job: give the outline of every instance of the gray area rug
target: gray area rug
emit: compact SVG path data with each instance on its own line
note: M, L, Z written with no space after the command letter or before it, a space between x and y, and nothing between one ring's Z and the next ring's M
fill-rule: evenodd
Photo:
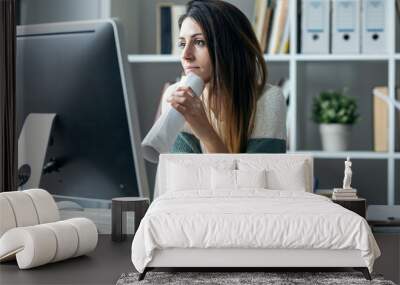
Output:
M296 284L326 284L330 285L337 284L343 285L352 284L386 284L394 285L393 281L384 280L382 276L372 274L373 281L366 280L360 272L151 272L147 273L144 280L138 281L139 273L130 273L122 274L116 284L118 285L151 284L157 284L161 285L166 284L178 285L189 284L211 284L215 285L220 284L226 285L239 284Z

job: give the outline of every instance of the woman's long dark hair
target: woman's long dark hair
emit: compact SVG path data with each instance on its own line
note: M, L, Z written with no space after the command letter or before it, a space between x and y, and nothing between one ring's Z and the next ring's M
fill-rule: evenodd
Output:
M267 72L263 54L250 22L240 10L231 4L220 0L192 0L187 5L187 13L179 18L179 29L185 18L190 17L199 24L202 29L208 49L212 66L212 72L210 82L209 95L205 103L210 120L212 110L217 121L217 125L213 125L231 153L237 153L246 152L247 142L254 128L255 116L258 98L262 95L267 79Z

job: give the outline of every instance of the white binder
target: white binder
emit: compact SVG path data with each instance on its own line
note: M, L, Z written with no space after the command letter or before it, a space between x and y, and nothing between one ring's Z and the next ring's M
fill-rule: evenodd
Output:
M302 48L302 53L307 54L313 53L314 54L325 54L329 53L330 15L330 1L324 0L302 0L302 34L301 38Z
M360 0L333 0L332 3L332 53L337 54L355 54L360 53Z
M387 0L363 0L362 5L362 53L370 53L378 54L387 53L387 25L386 4Z

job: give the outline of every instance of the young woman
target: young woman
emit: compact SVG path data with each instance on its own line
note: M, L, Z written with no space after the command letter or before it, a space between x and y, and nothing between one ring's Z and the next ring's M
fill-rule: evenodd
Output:
M236 7L220 0L197 0L187 3L187 13L179 19L180 35L177 45L181 48L181 63L185 73L193 72L202 78L206 84L202 96L195 96L190 88L179 87L175 84L170 86L163 95L162 112L169 104L184 116L186 122L184 128L177 138L171 152L200 153L286 153L286 106L284 98L279 88L266 84L267 78L267 71L262 52L251 25L246 16Z

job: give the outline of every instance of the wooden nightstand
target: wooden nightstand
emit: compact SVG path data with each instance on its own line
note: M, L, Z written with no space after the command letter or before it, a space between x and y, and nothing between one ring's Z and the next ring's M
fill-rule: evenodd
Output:
M333 202L338 204L345 208L350 210L360 215L361 217L366 218L366 199L362 198L358 198L356 199L350 199L346 200L342 199L338 200L332 199Z
M126 221L123 220L123 213L127 211L131 211L135 212L135 233L138 228L140 223L148 208L150 203L148 198L134 197L119 197L112 199L112 241L123 241L127 236L123 233L126 232Z

